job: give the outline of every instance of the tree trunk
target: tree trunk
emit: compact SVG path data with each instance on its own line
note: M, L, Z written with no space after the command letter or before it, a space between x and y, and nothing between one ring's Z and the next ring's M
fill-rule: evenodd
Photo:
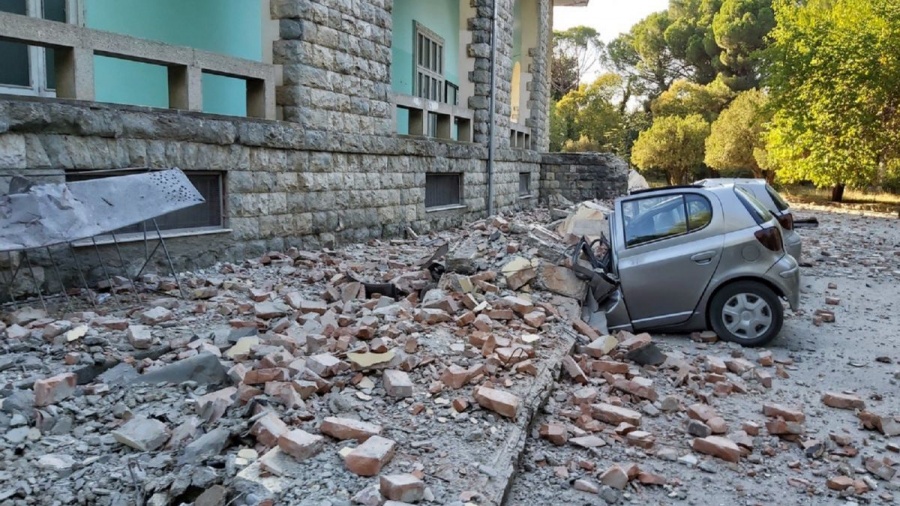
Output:
M831 202L842 202L845 188L845 184L836 184L832 189Z

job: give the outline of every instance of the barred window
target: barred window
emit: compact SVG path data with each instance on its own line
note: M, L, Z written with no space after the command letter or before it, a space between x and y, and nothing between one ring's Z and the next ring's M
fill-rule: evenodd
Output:
M426 176L426 184L425 207L429 208L456 205L462 204L462 173L439 174L435 173L428 173Z

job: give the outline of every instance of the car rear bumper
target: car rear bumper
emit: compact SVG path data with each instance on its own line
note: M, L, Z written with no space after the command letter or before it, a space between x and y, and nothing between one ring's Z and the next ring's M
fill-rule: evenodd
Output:
M792 310L799 310L800 288L800 273L798 261L792 255L786 254L773 265L767 273L766 278L776 284L787 300Z

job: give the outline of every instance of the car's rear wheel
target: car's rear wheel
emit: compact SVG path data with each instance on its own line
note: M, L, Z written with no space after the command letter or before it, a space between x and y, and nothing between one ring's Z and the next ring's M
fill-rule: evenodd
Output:
M780 300L773 290L761 283L750 281L740 281L725 286L714 295L710 307L710 321L712 328L720 338L750 347L765 345L776 337L783 326L783 307Z

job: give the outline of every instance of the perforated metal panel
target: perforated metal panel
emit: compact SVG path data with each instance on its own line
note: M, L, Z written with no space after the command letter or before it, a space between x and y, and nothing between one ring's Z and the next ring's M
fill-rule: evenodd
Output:
M33 185L26 193L10 194L0 197L0 252L48 246L96 236L204 202L203 197L179 168L161 171L58 184Z

